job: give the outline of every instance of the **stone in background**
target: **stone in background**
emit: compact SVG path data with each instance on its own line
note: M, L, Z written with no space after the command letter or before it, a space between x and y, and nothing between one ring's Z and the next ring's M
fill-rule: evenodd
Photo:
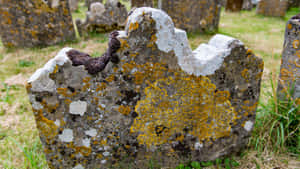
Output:
M78 31L80 35L84 35L90 32L96 32L101 33L124 28L125 22L128 14L125 6L118 1L107 1L104 6L101 2L92 3L90 11L87 12L85 21L82 21L79 19L76 20L76 25L78 29Z
M59 0L61 1L53 0L46 1L42 0L29 0L25 1L17 0L8 0L4 1L0 1L0 30L1 39L5 47L27 47L42 46L53 45L62 42L75 39L75 33L71 14L69 8L68 0Z
M47 159L50 168L123 168L127 166L134 168L147 168L151 159L161 166L173 168L179 164L189 160L196 161L214 160L241 150L247 143L254 124L256 109L260 92L260 85L263 68L263 61L255 56L241 41L224 35L216 35L206 44L201 44L196 50L192 51L189 45L186 32L175 28L171 18L163 11L151 8L137 8L129 17L124 31L115 32L111 33L107 51L99 58L92 58L87 54L66 47L62 50L42 68L36 71L28 81L27 89L41 139Z
M219 0L212 1L210 0L190 0L188 1L184 0L160 1L158 3L158 7L168 13L171 17L176 27L183 29L188 32L200 32L211 31L213 32L218 30L218 28L220 17L221 5Z
M242 10L243 8L243 10L247 10L251 11L253 7L252 0L243 0Z
M295 8L300 7L300 1L298 0L288 0L288 8L295 7Z
M69 0L70 9L72 12L78 9L78 0Z
M89 8L87 9L90 10L90 7L92 3L98 2L103 3L103 0L85 0L85 6Z
M226 11L235 12L240 12L242 10L243 4L243 0L228 0L226 1L226 5L225 9Z
M256 13L259 14L267 16L280 17L284 17L288 6L288 1L286 0L260 0L257 6Z
M297 16L292 17L288 22L287 22L285 34L284 49L283 49L281 65L280 74L278 85L278 93L279 99L283 100L287 100L289 96L296 100L296 103L300 105L300 14ZM288 91L290 91L293 90L292 94Z
M131 5L132 9L134 7L153 7L153 0L131 0Z

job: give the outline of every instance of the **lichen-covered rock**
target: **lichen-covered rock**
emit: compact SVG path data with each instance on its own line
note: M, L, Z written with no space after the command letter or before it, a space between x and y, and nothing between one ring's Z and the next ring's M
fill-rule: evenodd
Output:
M256 13L259 14L269 16L277 17L281 17L285 16L286 11L288 6L288 1L286 0L260 0L257 6Z
M252 10L253 7L252 0L243 0L243 2L242 9L245 10L250 10L248 11Z
M153 7L153 0L131 0L131 7Z
M243 4L243 0L227 0L226 3L226 11L236 12L240 12L242 10Z
M73 11L77 10L78 8L78 0L69 0L70 10Z
M128 14L125 6L122 4L117 0L108 0L104 6L101 2L92 3L91 5L91 9L86 14L86 18L84 22L79 19L76 20L76 24L80 35L84 35L90 32L99 32L101 33L124 28L126 19Z
M216 35L206 44L202 44L193 52L189 46L186 32L175 28L170 17L160 9L146 8L136 8L128 18L125 31L115 32L111 34L107 51L101 58L92 58L87 54L68 48L63 49L57 56L40 69L29 79L27 87L30 100L50 168L123 168L127 165L137 169L148 168L149 160L153 160L160 166L173 168L180 163L190 160L196 161L211 160L239 151L246 145L254 123L257 104L259 96L261 78L263 70L263 61L257 57L238 40L224 35Z
M280 99L285 100L288 98L286 97L291 97L295 99L296 103L300 105L300 14L297 16L295 16L290 19L287 23L285 35L284 47L282 55L280 74L278 85L278 95Z
M103 0L85 0L85 6L89 8L87 9L90 10L90 7L92 3L98 2L103 3Z
M167 12L171 17L176 27L183 29L186 31L191 32L217 31L218 27L220 18L221 5L219 0L212 1L210 0L190 0L188 1L184 0L160 1L158 7L159 8Z
M29 0L25 1L19 0L2 0L0 3L0 30L1 39L5 47L27 47L42 46L51 45L70 40L73 40L75 37L75 33L73 24L72 19L69 8L68 0L51 0L47 1L41 0Z

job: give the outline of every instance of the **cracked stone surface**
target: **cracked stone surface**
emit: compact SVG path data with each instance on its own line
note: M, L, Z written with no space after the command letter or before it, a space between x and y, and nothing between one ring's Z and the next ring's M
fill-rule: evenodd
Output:
M90 32L99 32L97 33L111 32L109 31L124 29L126 19L128 14L125 6L118 1L116 0L108 0L104 6L101 2L96 2L91 4L90 9L86 14L86 19L83 21L79 19L76 20L76 24L80 35L85 35L89 33Z
M186 32L175 28L171 18L163 11L156 9L144 7L135 9L128 18L125 30L111 33L108 48L101 58L91 58L88 54L69 48L64 48L42 68L36 71L28 81L27 89L46 157L50 168L124 168L124 165L135 169L146 168L149 164L149 160L155 160L159 166L174 168L179 164L189 160L196 161L213 160L240 151L247 143L254 124L260 89L260 85L263 68L263 60L257 57L238 40L224 35L216 35L206 44L201 44L196 50L192 51L189 45Z
M0 33L1 39L5 47L25 47L44 46L53 45L58 43L75 39L75 33L73 25L72 18L69 8L68 0L50 0L46 1L42 0L29 0L25 1L17 0L7 0L3 1L0 1Z
M286 0L262 0L260 1L259 1L257 6L256 13L259 14L267 16L282 17L284 17L288 6L288 1Z
M291 97L295 99L297 104L300 105L300 15L296 15L289 20L286 25L285 38L284 44L283 47L284 47L282 55L280 74L278 85L278 95L280 99L285 100L286 100L289 95L289 91L292 90Z
M220 0L213 0L215 1L207 0L179 0L165 1L159 0L158 4L158 8L159 8L167 12L173 20L175 26L188 32L195 32L214 31L218 30L218 28L220 17L221 4Z

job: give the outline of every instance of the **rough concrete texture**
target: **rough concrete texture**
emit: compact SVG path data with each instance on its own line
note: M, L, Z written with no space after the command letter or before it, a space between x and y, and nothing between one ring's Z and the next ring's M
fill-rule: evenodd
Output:
M103 3L103 0L85 0L85 6L89 8L87 9L90 10L90 5L93 3L98 2Z
M252 10L253 7L252 0L243 0L243 2L242 9L245 10L250 10L248 11Z
M115 32L111 34L107 51L102 58L90 58L87 54L68 48L63 49L58 55L35 73L28 81L27 89L46 155L50 168L123 168L129 166L136 169L149 168L149 161L154 161L158 166L174 168L180 163L190 160L194 161L213 160L241 150L247 143L255 121L255 114L260 91L260 85L263 68L263 61L257 57L238 40L224 35L216 35L206 44L201 44L195 51L191 51L185 31L175 28L171 19L168 15L160 10L151 8L137 8L129 17L124 31Z
M75 38L75 34L72 19L69 8L68 0L50 0L46 1L42 0L29 0L25 1L17 0L2 0L0 3L0 33L3 44L7 47L26 47L43 46L56 44L62 42L69 40L73 40Z
M226 1L226 5L225 9L226 11L235 12L240 12L242 10L243 4L243 0L228 0Z
M259 14L267 16L280 17L284 17L288 6L288 1L286 0L260 0L257 6L256 13Z
M122 4L117 0L108 0L104 5L99 2L93 3L92 2L90 11L87 12L85 21L82 21L79 19L76 20L76 24L78 29L79 34L82 35L86 34L90 32L99 32L101 33L124 28L126 19L128 14L125 6Z
M69 0L70 10L73 11L77 10L78 8L78 0Z
M175 26L186 31L191 32L217 31L218 27L220 18L221 5L219 0L212 1L210 0L192 0L188 1L184 0L180 0L164 1L160 0L157 7L165 11L170 15L174 22Z
M278 83L278 95L280 99L285 100L289 97L291 97L295 99L297 104L300 105L300 14L297 16L295 16L290 19L287 23L285 34L284 49L283 49L281 65L279 82ZM294 91L292 92L289 91Z
M153 7L153 0L131 0L131 7Z

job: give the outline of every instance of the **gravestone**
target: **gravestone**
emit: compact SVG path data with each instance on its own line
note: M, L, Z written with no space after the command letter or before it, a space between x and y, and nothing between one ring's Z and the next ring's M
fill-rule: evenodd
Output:
M259 1L257 6L256 13L259 14L267 16L280 17L284 17L288 6L288 1L286 0L262 0L260 1Z
M72 12L78 9L78 0L69 0L70 9Z
M25 1L17 0L8 0L4 1L0 1L0 33L3 44L7 47L27 47L42 46L51 45L66 41L75 39L75 34L72 19L69 8L68 0L59 0L61 1L53 0L46 1L40 0L29 0Z
M243 0L242 10L243 8L243 10L247 10L251 11L253 7L252 0Z
M152 160L162 167L174 168L179 164L188 160L197 161L213 160L241 150L247 143L255 121L255 114L260 91L260 85L263 68L263 61L255 56L241 41L224 35L216 35L206 44L201 44L196 50L192 51L189 45L186 32L175 28L171 18L161 10L146 7L138 8L132 12L128 19L125 30L111 33L107 51L100 58L91 58L88 54L69 48L64 48L42 68L36 71L28 81L27 89L41 139L50 168L123 168L127 166L134 168L148 168L149 161Z
M174 22L175 26L186 31L191 32L197 32L214 31L218 30L218 28L220 17L221 6L219 0L214 1L208 0L191 0L187 2L186 0L182 0L162 1L160 0L159 5L160 8L165 11L170 15Z
M91 5L91 10L86 13L86 17L85 21L80 21L82 20L78 19L76 21L77 28L80 35L84 35L90 32L99 32L101 33L124 28L126 19L128 14L125 6L118 1L107 1L105 5L99 2L93 3Z
M282 100L286 100L290 97L294 99L299 106L300 104L300 13L299 15L292 17L287 23L285 34L284 49L283 49L281 65L279 81L278 82L278 97Z
M85 6L89 8L87 9L90 10L90 7L92 3L98 2L103 3L103 0L85 0Z
M228 0L226 1L226 5L225 9L226 11L235 12L240 12L242 10L243 4L243 0Z
M131 0L131 5L132 9L134 7L153 7L153 0Z

